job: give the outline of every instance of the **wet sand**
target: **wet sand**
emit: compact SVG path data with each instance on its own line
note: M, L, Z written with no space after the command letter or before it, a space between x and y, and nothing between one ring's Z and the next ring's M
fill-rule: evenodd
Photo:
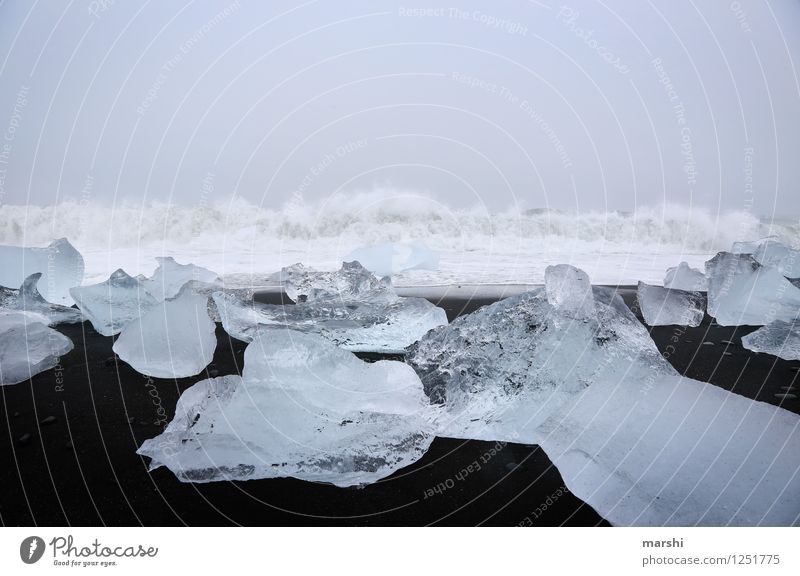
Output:
M585 526L606 525L605 521L564 487L561 475L538 446L437 438L423 459L380 482L363 488L343 489L289 479L193 484L179 483L165 467L148 473L148 460L135 455L136 448L146 439L156 435L172 417L179 393L202 378L241 372L245 343L229 338L219 325L216 355L206 374L179 380L152 379L141 375L115 357L111 349L113 340L97 334L88 323L57 328L72 339L76 349L61 359L61 365L22 384L0 387L0 521L4 525L308 525L483 525ZM692 378L707 381L740 394L800 413L800 362L789 362L742 349L740 339L756 327L720 327L707 317L699 328L659 327L650 330L657 345L677 370ZM444 294L430 298L454 318L495 300L487 297L471 298ZM626 286L619 291L635 311L635 289ZM281 295L261 294L258 299L278 303ZM480 470L465 473L477 460Z

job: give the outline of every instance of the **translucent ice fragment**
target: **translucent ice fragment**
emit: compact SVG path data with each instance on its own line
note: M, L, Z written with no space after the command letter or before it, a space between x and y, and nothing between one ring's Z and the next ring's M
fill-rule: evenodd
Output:
M646 323L651 326L675 325L697 327L703 321L705 310L705 299L702 293L667 288L659 286L649 285L640 281L638 285L637 298L642 314Z
M194 281L205 283L220 283L219 278L217 274L205 268L191 264L179 264L171 257L157 257L156 259L159 264L152 277L142 282L144 287L158 302L176 296L186 282Z
M390 276L406 270L419 269L434 270L438 269L439 255L420 243L383 243L357 248L344 257L345 262L357 261L366 269L380 276Z
M706 274L709 280L708 301L707 311L720 325L763 325L777 319L790 322L800 315L800 289L793 285L777 269L767 266L762 266L749 255L721 252L706 263Z
M769 240L761 243L757 248L753 254L753 258L758 262L764 266L769 266L775 268L784 276L788 278L795 279L800 278L800 251L787 246L780 242L773 240Z
M157 304L156 299L146 291L139 280L130 276L120 268L110 275L107 281L94 285L71 288L70 293L87 319L91 322L95 330L105 336L111 336L120 332L127 324L143 315Z
M418 377L408 365L388 360L369 364L315 335L283 330L264 330L249 344L245 352L243 375L204 380L187 389L180 398L174 419L160 436L144 442L138 453L152 458L151 467L166 466L183 482L202 482L284 477L348 486L372 483L421 458L434 438L429 405Z
M73 344L69 338L48 327L46 318L35 313L2 310L0 314L0 385L9 385L25 381L39 373L57 366L60 357L72 350Z
M193 293L188 288L183 290L174 298L161 302L125 326L112 347L120 358L142 374L160 378L182 378L197 375L212 361L217 342L214 323L209 317L207 310L207 297Z
M685 262L681 262L678 266L667 269L664 281L664 287L669 288L687 291L700 291L705 292L708 288L708 281L704 273L698 269L692 268Z
M0 246L0 285L10 287L18 286L33 273L42 273L39 288L43 296L48 302L70 306L73 302L69 289L82 283L84 272L84 261L82 256L69 242L65 237L52 242L48 247L36 248L12 246Z
M789 323L780 320L776 320L741 338L743 347L756 352L761 352L773 355L786 360L800 360L800 321Z
M42 274L37 272L25 279L20 289L15 290L0 286L0 308L11 310L34 312L43 315L47 320L47 324L51 326L63 323L78 323L83 321L83 316L79 309L62 305L49 303L42 297L37 288L37 284Z

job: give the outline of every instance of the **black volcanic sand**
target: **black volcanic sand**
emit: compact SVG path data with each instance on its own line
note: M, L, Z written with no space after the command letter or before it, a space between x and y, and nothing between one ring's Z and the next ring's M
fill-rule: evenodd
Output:
M88 322L81 325L57 327L74 341L75 349L63 358L61 366L18 385L0 387L0 455L0 521L4 525L336 525L606 525L594 510L568 492L557 469L537 446L437 438L422 460L375 484L362 488L345 489L288 479L277 479L201 484L181 484L165 467L148 473L148 459L137 456L134 451L146 439L159 434L165 422L172 418L179 394L201 378L241 372L245 343L230 339L218 325L218 348L206 374L179 380L147 379L116 358L111 349L112 339L98 335ZM799 400L777 396L788 392L798 395L800 362L789 362L742 349L740 339L755 327L720 327L707 318L699 328L660 327L650 330L655 342L676 369L687 376L712 383L751 398L799 412ZM434 299L453 318L487 304L489 300ZM635 288L620 291L635 311ZM261 300L281 301L277 295L260 295Z

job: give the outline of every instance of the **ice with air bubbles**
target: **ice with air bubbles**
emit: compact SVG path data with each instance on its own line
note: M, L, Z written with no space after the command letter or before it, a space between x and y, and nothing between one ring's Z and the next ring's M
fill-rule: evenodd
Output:
M393 361L367 363L316 335L283 330L264 330L245 349L243 376L227 376L198 382L181 395L174 418L160 436L145 441L137 453L152 458L151 467L166 466L183 482L203 482L283 477L348 486L370 484L419 459L426 452L434 436L430 407L416 373L404 363Z
M587 300L586 280L580 271L560 268L546 287L492 304L432 332L410 348L408 360L415 367L432 402L442 405L436 419L440 436L538 443L558 468L568 488L614 525L790 525L798 522L800 508L800 417L780 408L745 398L712 385L680 376L661 355L646 330L612 289L592 287L594 316Z
M258 303L231 293L217 292L213 295L215 306L227 333L240 340L249 341L264 327L295 330L317 334L347 350L360 352L399 353L432 329L447 323L446 312L425 299L397 296L389 283L379 279L356 263L348 263L335 273L317 272L295 266L288 270L284 285L296 304L283 306Z
M219 284L219 277L215 272L193 264L180 264L171 257L157 257L158 266L151 277L142 281L143 286L158 302L166 299L175 297L187 282L194 281L201 283Z

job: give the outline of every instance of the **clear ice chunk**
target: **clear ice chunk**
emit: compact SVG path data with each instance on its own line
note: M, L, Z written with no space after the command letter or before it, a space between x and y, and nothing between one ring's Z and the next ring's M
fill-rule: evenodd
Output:
M575 285L537 290L487 306L430 333L411 348L407 360L415 367L432 402L443 404L437 418L437 433L443 436L540 444L558 468L568 488L614 525L790 525L800 520L800 418L785 410L748 399L709 384L681 377L658 351L648 333L611 289L593 287L596 318L577 323L569 314L575 306L559 309L545 293L582 294L586 283L580 275L561 274L561 281L573 276ZM578 304L576 295L559 301Z
M434 436L430 406L414 371L404 363L391 361L367 363L315 335L283 330L264 330L245 349L243 375L202 380L184 392L178 402L175 417L160 436L145 441L137 453L152 458L151 468L166 466L183 482L203 482L288 477L343 486L370 484L419 459L426 452Z
M763 243L777 240L777 236L769 236L758 240L750 241L738 241L733 243L732 246L731 253L736 254L750 255L754 254Z
M697 269L690 267L687 262L682 262L676 267L672 267L667 269L663 285L668 288L694 292L699 291L704 292L708 290L708 280L703 272Z
M179 264L171 257L157 257L158 266L152 277L143 281L144 288L159 302L176 296L187 282L192 281L203 283L219 284L220 280L217 274L205 268L191 264Z
M74 303L69 291L73 287L78 286L83 282L84 268L84 261L82 256L69 242L66 238L60 238L44 248L9 246L0 246L0 260L3 264L0 268L0 285L9 287L20 286L31 274L42 273L40 289L44 298L51 303L70 306Z
M524 442L535 442L538 438L536 428L551 412L597 380L618 380L629 373L645 383L659 374L676 374L658 351L646 330L615 291L601 287L589 287L585 274L560 268L545 276L549 286L499 301L468 315L459 317L450 324L430 332L410 348L406 359L417 371L432 402L444 404L445 410L440 419L440 434L451 437ZM584 317L576 320L576 310ZM594 317L587 314L594 308Z
M800 315L800 290L790 282L775 268L761 265L750 255L721 252L706 263L706 274L709 280L707 311L722 326L739 325L763 325L775 320L792 321Z
M388 278L379 278L365 268L358 262L343 263L339 270L332 272L322 272L306 267L299 263L283 269L278 273L277 277L287 295L295 302L308 302L316 300L334 300L347 301L369 299L376 299L384 296L391 297L396 296Z
M26 311L40 314L46 318L49 326L65 323L79 323L84 320L80 310L75 308L47 302L38 291L37 284L42 274L37 272L25 279L21 287L16 290L0 286L0 309Z
M425 299L394 296L390 298L384 295L359 302L346 302L335 299L318 299L285 306L265 304L243 299L235 294L217 292L212 296L224 328L231 337L250 342L259 330L265 327L286 329L317 334L349 351L394 354L400 353L430 330L447 323L446 313Z
M659 286L649 285L640 281L638 285L637 294L638 303L646 324L653 326L675 325L695 327L699 326L704 318L705 308L705 298L701 292L666 288Z
M110 275L107 281L93 285L71 288L70 293L85 317L90 321L97 332L105 336L111 336L117 334L127 325L147 312L157 304L156 299L146 291L139 280L130 276L120 268Z
M757 248L753 254L753 258L758 262L764 266L769 266L775 268L785 277L792 279L800 278L800 251L792 248L780 242L773 240L768 240L761 243Z
M744 348L757 352L770 354L786 360L800 360L800 321L789 323L780 320L776 320L747 335L742 337L742 344Z
M552 414L539 429L539 443L558 469L569 489L615 526L788 526L800 522L800 417L783 409L746 398L710 384L674 375L659 374L645 383L633 375L595 381L574 402Z
M337 272L319 272L310 270L298 264L281 271L281 279L287 293L297 304L283 306L256 303L231 292L213 294L216 308L227 333L237 339L249 342L261 327L282 328L318 334L347 350L361 352L400 353L430 330L447 323L446 312L425 299L397 296L388 279L380 279L356 262L344 264Z
M408 270L414 269L437 270L439 263L439 255L422 244L414 243L382 243L375 245L360 247L352 251L344 258L345 262L357 261L365 268L379 276L390 276Z
M0 385L11 385L25 381L39 373L57 366L62 356L74 348L70 339L47 326L48 319L39 314L29 312L0 310Z
M187 285L176 297L157 304L141 316L126 325L113 345L113 350L120 358L142 374L159 378L181 378L197 375L212 361L217 342L214 323L209 317L207 309L208 297L193 293Z

